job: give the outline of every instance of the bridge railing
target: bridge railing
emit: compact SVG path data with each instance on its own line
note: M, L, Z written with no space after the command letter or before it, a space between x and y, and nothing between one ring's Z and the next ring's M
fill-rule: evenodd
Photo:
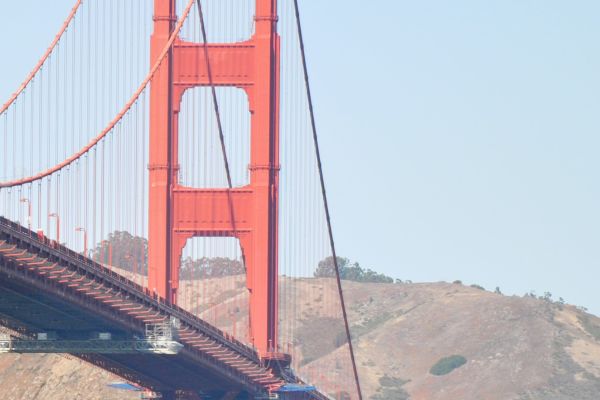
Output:
M138 284L115 272L101 264L50 239L12 221L0 216L0 230L32 245L36 245L40 250L48 252L54 256L85 270L102 279L144 302L148 303L167 315L173 316L191 327L195 328L223 345L233 349L254 361L260 362L260 358L256 350L239 341L217 328L180 307L170 303L149 289Z

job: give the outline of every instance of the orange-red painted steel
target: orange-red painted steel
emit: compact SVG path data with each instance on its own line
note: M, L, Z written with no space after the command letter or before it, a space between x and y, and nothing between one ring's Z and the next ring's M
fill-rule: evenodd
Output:
M166 59L160 66L151 83L150 105L149 226L149 289L172 302L176 302L179 283L179 268L182 249L189 238L201 236L227 236L239 239L247 270L247 286L250 293L250 338L261 355L268 358L277 351L278 297L277 281L278 269L278 183L279 161L279 37L277 33L277 0L256 0L255 33L249 40L240 43L207 45L176 40ZM183 92L189 88L208 85L238 87L247 93L251 117L250 183L244 187L229 189L204 189L185 187L178 183L178 119ZM151 56L154 63L173 31L176 19L175 0L154 0L154 30L151 40ZM212 73L208 74L208 62Z
M51 293L81 311L83 315L90 313L101 319L108 329L124 328L132 332L139 332L146 324L163 322L176 318L180 321L177 330L178 341L185 346L176 360L188 362L190 356L194 361L194 380L182 382L188 388L202 389L203 374L225 380L221 383L247 388L253 392L264 393L276 390L287 382L285 377L280 376L260 359L254 351L223 332L176 306L165 304L163 300L151 294L148 290L103 266L45 237L39 237L31 231L0 217L0 274L5 280L8 273L11 282L23 284L38 291L36 296ZM172 371L158 378L162 386L175 384L177 372ZM154 366L166 363L167 359L150 357L144 360ZM121 363L121 373L128 371L140 375L126 363ZM324 399L319 393L311 398ZM143 385L151 383L131 380ZM15 248L20 251L14 256Z
M63 34L67 29L77 12L83 0L77 0L63 24L50 45L30 73L17 89L0 109L0 114L4 113L14 102L25 89L42 67L60 40Z
M22 185L40 180L66 168L94 148L101 140L107 136L133 106L151 81L155 76L162 65L170 50L194 3L194 0L189 0L187 5L180 20L177 24L169 39L165 43L158 56L154 60L153 66L136 91L120 111L99 134L77 152L73 154L68 158L46 170L40 172L34 175L10 181L0 182L0 188L8 188Z

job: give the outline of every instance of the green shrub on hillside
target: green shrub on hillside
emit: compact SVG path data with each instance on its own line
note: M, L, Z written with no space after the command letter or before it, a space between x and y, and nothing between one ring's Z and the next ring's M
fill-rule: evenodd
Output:
M148 267L148 242L145 238L133 235L125 231L115 231L109 234L107 240L103 241L90 251L90 255L94 260L106 264L110 264L131 272L147 275ZM221 277L245 274L245 268L241 260L224 257L204 257L197 259L187 257L181 259L180 280L186 280Z
M431 367L430 372L433 375L440 376L445 375L451 372L455 369L460 367L467 362L466 358L460 355L452 355L452 356L441 358L435 365Z
M363 268L357 262L351 263L348 258L341 257L337 257L337 265L339 269L340 277L342 280L346 280L360 282L383 283L394 283L394 279L388 276L376 272L368 268ZM313 277L322 278L336 277L335 269L335 265L333 257L329 256L319 262Z
M401 387L410 381L385 375L379 378L379 380L380 387L377 389L377 393L372 396L370 400L388 400L392 399L397 400L409 400L409 394Z
M589 316L583 315L584 316L580 315L579 314L578 319L580 323L584 328L586 332L592 336L597 340L600 341L600 325L599 325L592 320Z

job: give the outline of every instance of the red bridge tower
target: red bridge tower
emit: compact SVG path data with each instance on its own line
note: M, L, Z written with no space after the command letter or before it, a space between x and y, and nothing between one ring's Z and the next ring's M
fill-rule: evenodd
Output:
M182 249L189 238L202 236L226 236L239 238L247 270L247 286L250 293L250 337L262 357L269 357L277 350L278 300L278 196L279 144L279 37L277 33L277 0L256 0L255 33L248 41L226 44L204 44L185 42L177 39L151 82L150 108L149 201L149 288L172 303L176 302ZM207 52L213 86L239 87L247 94L251 117L251 132L250 181L248 185L231 189L211 189L184 187L178 183L178 119L183 92L194 87L211 85L207 65ZM176 23L175 0L154 0L154 30L151 40L151 65L155 61L168 41Z

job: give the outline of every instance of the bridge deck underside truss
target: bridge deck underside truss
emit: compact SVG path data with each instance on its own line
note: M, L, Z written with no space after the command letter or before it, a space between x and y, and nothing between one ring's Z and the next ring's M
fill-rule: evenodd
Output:
M251 396L265 395L276 390L288 381L263 364L254 350L242 344L219 330L176 306L168 304L145 289L104 267L64 247L37 237L33 232L0 217L0 323L27 336L37 332L54 331L63 338L76 338L91 332L111 332L114 337L143 336L145 325L163 322L175 318L179 321L178 340L184 347L177 355L141 354L73 354L80 358L157 392L184 390L197 393L226 393L237 392ZM326 399L319 393L315 392L305 398Z

